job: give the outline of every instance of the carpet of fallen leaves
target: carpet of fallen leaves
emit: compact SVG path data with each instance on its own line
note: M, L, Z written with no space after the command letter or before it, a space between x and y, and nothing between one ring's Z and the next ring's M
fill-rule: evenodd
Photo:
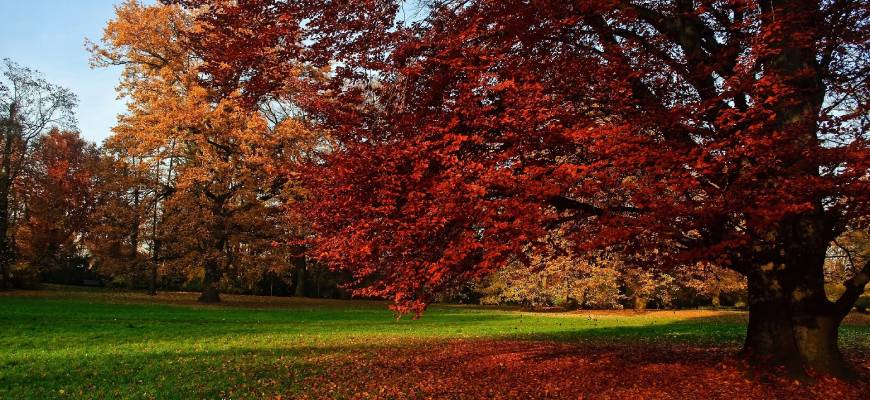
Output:
M698 348L669 345L614 345L491 340L439 342L412 348L390 348L362 354L344 355L342 360L331 360L332 366L326 373L311 377L304 382L304 398L317 399L347 398L358 399L687 399L866 399L870 390L870 354L849 354L850 358L863 378L856 382L848 382L826 377L815 377L810 381L799 381L773 371L752 370L736 357L734 348Z

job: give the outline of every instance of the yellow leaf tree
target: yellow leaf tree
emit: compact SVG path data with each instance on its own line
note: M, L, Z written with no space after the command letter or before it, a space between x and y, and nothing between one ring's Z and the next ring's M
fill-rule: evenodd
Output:
M286 265L290 247L284 245L296 231L287 228L286 201L297 197L288 167L313 137L288 113L267 113L242 106L236 93L222 94L200 85L198 68L200 61L183 40L184 33L196 28L189 12L175 6L161 5L146 6L134 1L128 1L117 7L115 19L108 23L101 44L91 44L94 65L118 65L124 67L118 94L128 99L128 112L120 117L112 138L108 140L110 147L123 151L125 158L138 160L139 168L149 171L151 185L143 199L150 211L149 222L143 225L149 238L142 248L151 255L151 275L155 277L160 266L184 272L189 278L201 278L201 302L218 302L222 281L229 279L235 284L262 271Z

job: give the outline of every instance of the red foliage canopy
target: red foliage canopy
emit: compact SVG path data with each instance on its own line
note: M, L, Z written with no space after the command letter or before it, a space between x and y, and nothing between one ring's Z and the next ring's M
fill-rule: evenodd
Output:
M867 101L870 70L870 7L866 2L845 0L801 1L708 0L692 1L566 0L437 1L418 6L395 0L286 2L275 0L224 2L189 0L189 7L211 3L201 16L204 27L197 39L212 84L230 91L240 88L255 100L277 95L291 100L335 142L317 164L307 167L313 201L306 203L320 233L313 239L321 259L352 270L366 287L362 294L394 297L402 310L421 310L435 291L492 271L540 242L548 230L563 228L577 249L612 247L669 265L708 259L751 276L766 263L790 265L823 257L828 244L847 227L866 228L870 198ZM318 81L299 73L299 66L335 66L331 79Z
M44 267L52 267L60 256L73 256L78 254L78 236L86 231L95 205L95 189L100 161L99 153L95 146L80 138L78 132L60 131L55 129L42 136L36 138L21 179L17 182L21 205L19 225L15 235L22 258L26 261Z

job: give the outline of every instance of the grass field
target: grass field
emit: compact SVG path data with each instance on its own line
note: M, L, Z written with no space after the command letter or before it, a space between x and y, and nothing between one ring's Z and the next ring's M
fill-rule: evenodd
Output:
M48 290L35 292L14 292L0 296L0 399L95 398L191 398L360 397L464 397L443 387L430 390L416 382L450 384L446 375L479 373L483 380L499 371L491 369L508 362L511 369L527 366L512 379L544 379L559 373L535 370L553 363L572 368L594 359L611 360L614 369L631 358L627 353L640 353L633 366L685 368L694 374L692 363L725 363L742 341L746 316L739 312L688 311L628 312L526 313L514 310L461 306L433 306L421 320L396 319L382 302L227 296L219 306L197 306L194 294L162 294L153 298L135 293ZM870 318L853 315L841 331L841 344L862 369L870 351ZM523 392L495 391L491 397L522 397ZM544 353L551 354L546 360L534 359ZM613 392L615 398L631 392ZM842 390L865 390L866 386Z

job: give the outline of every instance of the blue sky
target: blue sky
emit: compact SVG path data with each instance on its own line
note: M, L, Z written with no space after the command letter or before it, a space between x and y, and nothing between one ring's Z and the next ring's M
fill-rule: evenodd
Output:
M0 24L0 58L9 58L22 65L41 71L48 81L64 86L74 91L79 97L80 102L77 112L78 124L83 136L91 141L100 142L108 136L118 114L124 111L123 101L117 99L114 89L119 79L119 69L90 69L89 64L89 55L84 46L85 37L97 41L101 38L103 28L108 20L114 16L114 6L122 0L0 0L0 14L3 20Z

